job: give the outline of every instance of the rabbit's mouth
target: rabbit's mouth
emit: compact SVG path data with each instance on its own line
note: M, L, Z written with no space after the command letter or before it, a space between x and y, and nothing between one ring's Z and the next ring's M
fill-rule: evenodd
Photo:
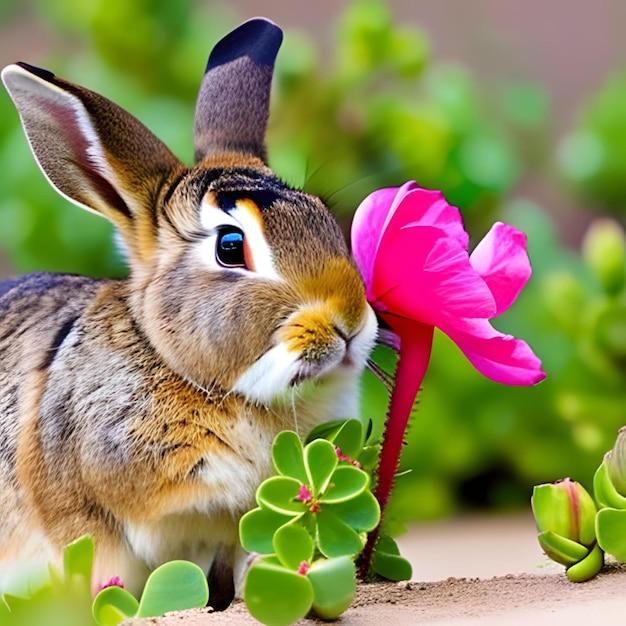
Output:
M355 333L344 332L333 323L325 324L322 329L298 323L285 324L276 335L277 343L240 374L233 387L233 391L242 395L252 401L268 404L276 400L280 401L286 392L290 392L304 383L318 387L317 382L345 381L357 378L366 366L369 355L374 343L377 329L376 317L368 306L368 312L360 328Z
M357 355L352 348L352 339L339 334L338 339L332 346L327 346L322 353L311 356L304 354L297 362L297 370L289 382L289 386L293 387L305 381L314 381L337 370L361 370L363 366L361 351L357 347Z
M289 387L294 387L306 381L315 380L332 370L343 363L342 361L329 367L328 363L325 365L318 363L313 363L305 361L301 361L297 372L292 377L289 383Z
M352 375L360 373L361 368L354 363L344 342L342 341L331 347L323 354L296 354L281 343L267 352L241 375L233 387L233 391L240 393L250 400L266 404L282 398L287 391L294 389L305 383L316 386L316 382L330 378L336 374L341 377L348 373Z
M289 383L289 387L294 387L299 385L299 384L312 378L314 378L314 376L303 371L300 371L292 377Z

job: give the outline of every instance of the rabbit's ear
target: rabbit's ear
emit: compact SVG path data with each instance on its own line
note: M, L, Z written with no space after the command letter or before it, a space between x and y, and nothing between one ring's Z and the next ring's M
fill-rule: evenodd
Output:
M60 193L79 206L104 215L120 228L132 252L141 252L141 247L150 244L136 240L146 229L138 225L153 223L154 203L166 179L182 165L163 143L135 118L117 105L100 95L56 77L52 72L18 62L2 70L2 79L17 108L33 153L47 178Z
M221 40L214 48L210 55L196 106L194 130L194 150L196 163L209 156L226 153L254 156L266 161L265 136L269 111L269 102L274 63L283 37L281 29L271 22L262 18L255 18L244 23Z

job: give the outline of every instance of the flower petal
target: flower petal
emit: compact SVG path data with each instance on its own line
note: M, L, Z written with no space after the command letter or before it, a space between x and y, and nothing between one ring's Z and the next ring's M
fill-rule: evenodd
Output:
M467 251L440 229L429 226L412 226L401 230L389 229L383 235L375 262L372 288L373 306L380 311L389 311L405 318L437 326L448 317L491 317L495 312L495 304L490 290L485 282L471 266Z
M524 233L508 225L496 222L490 230L476 247L470 257L471 265L483 278L492 292L496 305L495 315L500 314L511 306L527 282L532 272L526 249L526 237Z
M533 385L544 379L546 375L541 369L541 362L526 343L509 335L502 334L493 328L488 320L457 320L455 324L439 328L444 332L454 341L477 370L487 377L499 383L514 385Z
M467 250L469 237L464 228L460 211L455 207L448 204L441 191L423 189L418 187L413 182L412 186L406 185L401 188L398 194L401 198L398 204L390 214L390 218L385 226L386 230L408 228L415 225L424 226L433 226L445 232L447 237L453 239L463 248Z
M437 297L437 316L474 317L492 317L495 313L495 303L490 289L481 276L472 268L466 248L460 247L456 241L447 237L437 240L431 249L425 264L424 269L426 276L436 278L436 282L432 288Z
M373 265L383 234L387 232L417 225L422 226L434 226L444 231L447 237L457 241L461 247L467 249L469 238L464 229L459 209L448 204L441 192L418 187L414 181L410 181L398 188L386 188L378 190L366 197L356 210L351 227L352 253L368 288L372 283Z
M366 197L357 209L354 215L351 228L351 234L352 254L361 272L367 290L372 286L373 266L380 240L390 217L407 190L415 184L410 182L399 188L386 188L375 191Z

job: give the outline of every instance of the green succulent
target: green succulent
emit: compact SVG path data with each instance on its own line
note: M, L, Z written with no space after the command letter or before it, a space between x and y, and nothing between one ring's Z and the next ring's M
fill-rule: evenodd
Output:
M595 522L597 509L593 499L581 484L567 478L553 483L536 486L533 491L532 506L539 533L539 543L548 557L565 566L568 578L574 582L582 582L596 575L603 565L603 553L596 541Z

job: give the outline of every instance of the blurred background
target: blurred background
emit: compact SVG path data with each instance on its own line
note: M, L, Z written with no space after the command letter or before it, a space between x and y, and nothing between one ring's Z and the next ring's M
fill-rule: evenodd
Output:
M102 93L136 115L186 163L192 160L191 131L195 98L210 47L243 19L264 14L286 30L276 72L268 144L271 165L282 178L324 197L348 232L352 212L367 194L382 186L397 186L411 179L426 187L442 189L449 202L460 207L474 243L498 219L526 231L534 276L512 310L493 322L498 329L525 339L543 361L548 378L535 388L506 388L481 377L445 337L437 335L433 359L419 398L402 465L391 509L397 524L416 519L433 519L469 509L506 510L528 508L532 485L568 476L587 484L626 419L626 315L624 237L626 197L626 4L621 0L389 0L319 0L315 2L161 0L2 0L0 7L0 66L20 59L52 70L58 75ZM49 187L30 154L13 106L5 92L0 94L0 277L41 269L121 277L126 271L106 222L67 203ZM388 400L383 387L367 380L364 406L380 432Z

